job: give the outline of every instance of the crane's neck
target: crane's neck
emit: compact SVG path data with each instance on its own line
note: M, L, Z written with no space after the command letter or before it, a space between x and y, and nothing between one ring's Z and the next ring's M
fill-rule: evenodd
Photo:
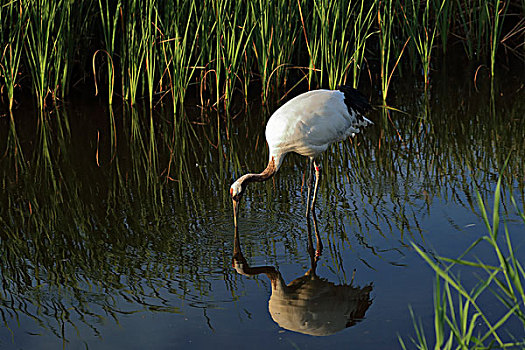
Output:
M280 166L282 160L282 156L274 156L272 155L265 170L258 174L251 173L243 175L236 181L244 187L251 182L262 182L267 180L273 176L278 170Z

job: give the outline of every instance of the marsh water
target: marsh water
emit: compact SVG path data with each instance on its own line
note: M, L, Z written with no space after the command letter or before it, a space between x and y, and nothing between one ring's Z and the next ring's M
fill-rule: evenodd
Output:
M206 348L301 349L340 348L373 349L399 347L398 335L407 342L415 334L409 306L426 329L432 330L434 273L414 249L414 244L432 255L457 257L486 231L478 206L476 190L491 209L496 181L503 174L502 214L518 253L523 253L525 235L510 196L522 211L525 194L525 96L522 71L497 75L492 87L487 79L475 82L463 67L436 73L427 94L423 86L408 79L392 90L390 105L404 113L377 108L369 116L376 123L355 138L331 147L320 160L322 174L315 218L305 219L305 172L308 160L297 155L288 155L278 175L269 182L251 185L241 204L239 230L235 236L228 188L237 175L264 169L268 153L264 138L264 124L281 101L263 107L254 102L241 108L229 124L219 113L201 113L197 103L188 103L187 116L175 123L170 107L159 107L152 114L141 108L109 107L95 98L73 98L58 109L39 114L25 104L0 119L2 187L0 215L0 348L32 349L81 348ZM489 247L481 245L469 254L486 262L496 261ZM476 284L478 276L466 268L460 273L467 286ZM497 319L501 313L498 304L487 302L488 315ZM523 329L511 322L505 327L518 338L523 338ZM362 91L377 105L380 99L371 87Z

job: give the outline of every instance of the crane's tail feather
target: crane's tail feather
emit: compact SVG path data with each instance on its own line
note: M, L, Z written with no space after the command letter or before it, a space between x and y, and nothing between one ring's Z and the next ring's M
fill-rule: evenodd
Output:
M359 126L365 126L369 124L374 124L369 120L365 116L372 108L368 101L360 92L353 88L347 85L341 85L336 88L344 94L344 102L346 105L350 114L355 114L357 121Z

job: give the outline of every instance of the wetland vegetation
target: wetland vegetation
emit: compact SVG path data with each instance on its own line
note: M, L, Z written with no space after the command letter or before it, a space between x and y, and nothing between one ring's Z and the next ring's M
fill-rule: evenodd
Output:
M0 348L108 347L203 347L251 343L256 348L271 345L279 348L342 345L379 349L395 342L406 348L475 348L523 346L525 337L523 248L525 228L525 2L517 0L268 1L122 0L7 0L0 3L0 174L2 190L0 197ZM271 113L286 100L311 88L334 88L344 82L360 89L377 108L369 116L376 124L357 137L332 147L322 157L323 180L320 185L315 232L323 243L322 255L312 257L311 223L303 218L305 159L291 154L274 181L251 187L247 193L238 234L235 238L228 188L235 176L249 169L263 169L267 159L263 129ZM270 266L287 282L311 269L317 282L369 293L348 328L328 337L312 337L280 328L267 313L273 279L243 276L232 268L232 257L241 248L248 266Z
M432 70L448 50L460 51L462 57L480 66L478 73L495 77L496 63L508 67L511 57L523 63L523 1L480 0L465 2L452 0L328 1L287 0L278 2L255 0L246 3L230 0L197 1L193 0L162 1L158 0L107 0L89 1L13 0L4 2L0 8L1 80L3 98L11 107L17 96L31 94L40 109L57 105L76 90L99 94L104 102L111 104L116 98L132 106L141 103L151 108L165 103L173 105L175 118L180 119L183 113L180 109L188 92L197 96L201 106L229 112L236 97L245 102L255 95L260 95L263 103L271 96L283 98L299 83L310 88L323 87L333 88L345 82L357 87L364 78L386 101L388 86L410 72L416 72L426 89L431 82Z

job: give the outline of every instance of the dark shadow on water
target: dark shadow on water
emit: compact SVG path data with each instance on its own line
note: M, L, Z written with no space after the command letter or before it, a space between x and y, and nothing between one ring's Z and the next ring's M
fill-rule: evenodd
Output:
M311 223L307 218L308 238L308 251L310 262L310 267L303 276L297 278L287 284L279 271L273 266L250 266L242 253L238 229L235 227L234 240L234 249L232 261L232 266L239 274L251 277L264 273L270 280L272 289L271 296L268 302L268 309L273 320L282 328L299 333L316 336L326 336L334 334L354 325L364 319L366 312L372 304L370 294L373 288L371 283L363 288L353 285L353 277L350 283L337 285L317 275L316 271L323 247L317 224L315 213L312 217L317 244L315 250L313 245Z

